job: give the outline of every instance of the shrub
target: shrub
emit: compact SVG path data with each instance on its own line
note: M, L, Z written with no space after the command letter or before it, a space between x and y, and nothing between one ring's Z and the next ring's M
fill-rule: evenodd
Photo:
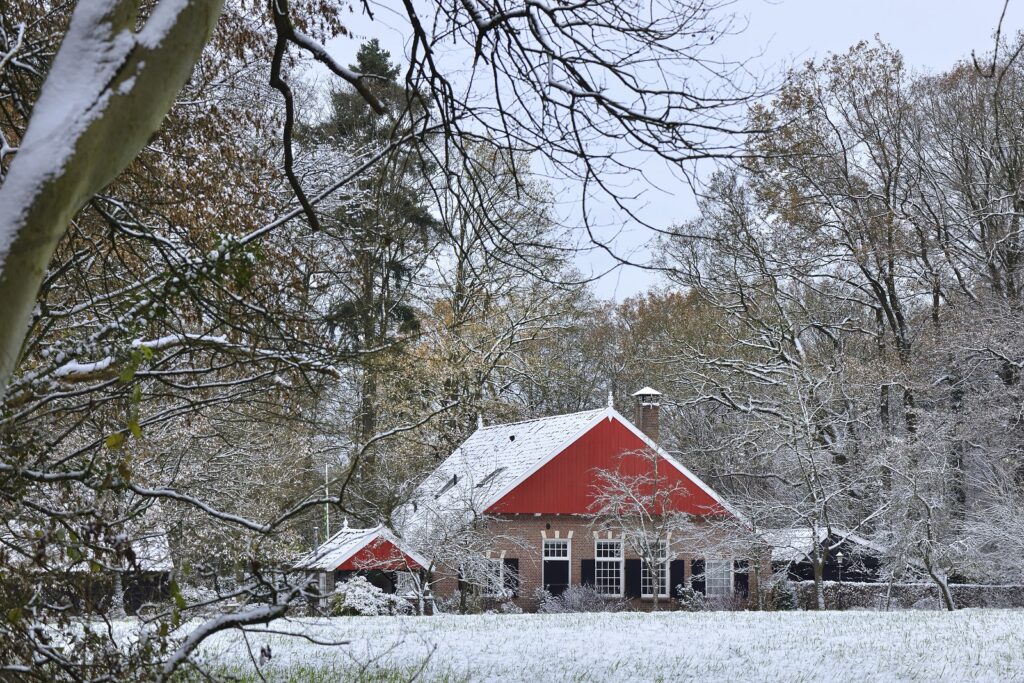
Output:
M542 613L612 612L624 611L628 604L620 598L611 598L598 593L596 589L591 586L581 585L571 585L560 595L554 596L542 589L537 592L538 611Z
M797 601L794 588L788 580L782 579L773 584L770 589L768 595L768 608L777 611L794 611L797 607Z
M522 614L523 612L522 608L515 603L510 601L508 602L501 603L498 609L499 612L505 614Z
M434 606L435 613L464 614L479 614L484 612L485 608L485 599L479 596L476 592L471 590L464 592L460 590L456 590L452 594L442 597L435 597Z
M412 612L412 607L408 601L395 595L385 593L379 588L373 585L363 577L357 575L338 585L333 593L328 598L329 609L332 616L378 616L408 614Z
M708 608L707 600L703 594L687 586L679 585L676 589L676 601L681 611L692 612L706 611Z

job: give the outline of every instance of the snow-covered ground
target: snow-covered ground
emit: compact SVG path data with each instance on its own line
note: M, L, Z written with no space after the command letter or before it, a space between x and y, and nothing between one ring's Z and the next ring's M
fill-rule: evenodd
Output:
M248 642L257 660L264 645L269 645L272 657L260 670L269 681L409 680L422 666L421 681L647 681L702 680L825 681L829 680L996 681L1024 680L1024 610L964 610L952 614L938 611L866 612L711 613L508 615L303 619L275 624L275 629L285 629L321 641L349 640L349 645L334 647L276 634L249 634ZM203 646L203 659L221 674L253 675L253 663L243 638L237 633L220 633Z

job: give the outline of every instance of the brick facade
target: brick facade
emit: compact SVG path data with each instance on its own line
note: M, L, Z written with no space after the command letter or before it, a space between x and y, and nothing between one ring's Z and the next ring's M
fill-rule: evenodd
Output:
M595 528L590 517L574 515L509 515L495 518L489 522L488 532L495 540L489 557L518 559L519 571L519 590L514 602L525 611L534 611L537 607L535 595L543 585L543 539L570 539L569 584L577 585L581 584L581 560L595 560ZM679 541L670 542L669 560L685 560L684 584L689 586L691 560L703 557L699 552L679 547ZM450 595L459 587L454 573L439 573L434 576L433 590L436 597ZM630 599L631 607L642 610L652 608L655 602L652 598ZM757 593L757 573L754 568L758 563L750 562L749 587L751 597ZM624 560L639 559L625 543L624 548ZM669 599L658 598L659 609L667 609L673 605ZM609 538L608 532L600 532L600 539ZM612 532L611 538L621 538L621 534Z

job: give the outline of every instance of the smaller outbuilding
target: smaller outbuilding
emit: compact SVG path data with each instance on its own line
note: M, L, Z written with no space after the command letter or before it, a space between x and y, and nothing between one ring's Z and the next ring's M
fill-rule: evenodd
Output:
M871 583L878 582L881 559L886 549L856 533L834 527L830 532L824 529L813 530L809 528L782 528L764 530L761 536L771 548L771 565L774 573L786 572L787 577L794 581L814 580L813 557L815 546L828 550L828 556L823 568L823 580Z
M429 562L403 544L395 535L382 525L371 528L349 528L346 524L343 528L314 550L295 563L295 569L314 571L321 576L321 587L326 592L332 592L336 584L358 574L363 576L372 584L387 593L405 592L400 587L414 584L412 577L430 566Z

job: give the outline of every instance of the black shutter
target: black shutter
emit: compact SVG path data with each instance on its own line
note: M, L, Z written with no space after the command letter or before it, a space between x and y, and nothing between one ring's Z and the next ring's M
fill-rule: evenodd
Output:
M670 597L678 597L678 588L684 586L685 578L685 560L673 560L669 563Z
M704 559L693 559L691 562L691 588L695 591L702 594L706 594L705 565Z
M504 588L506 592L510 593L513 598L518 597L520 585L519 578L519 560L516 558L504 558Z
M584 559L580 561L580 579L581 585L594 586L595 584L595 560L591 559Z
M733 583L734 593L743 597L747 597L749 592L749 583L748 562L745 560L736 560L734 564Z
M629 598L637 598L641 597L642 586L641 583L641 568L642 564L640 559L627 559L625 562L625 596Z

